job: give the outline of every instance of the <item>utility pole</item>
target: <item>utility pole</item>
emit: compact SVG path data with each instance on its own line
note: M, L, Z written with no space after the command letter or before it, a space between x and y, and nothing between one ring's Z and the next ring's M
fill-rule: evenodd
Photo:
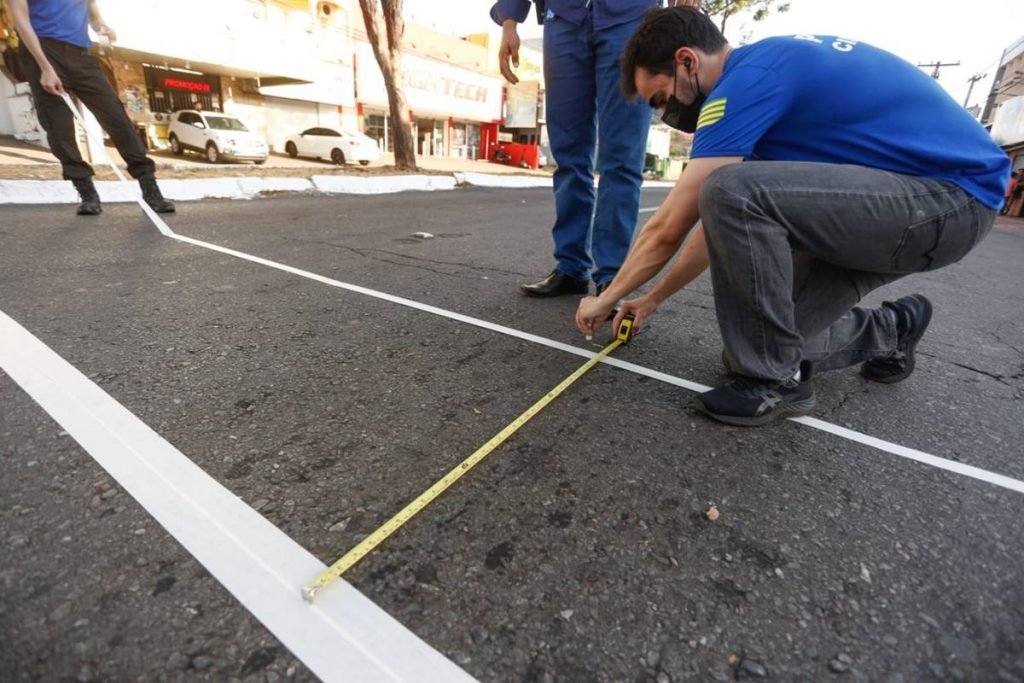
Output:
M960 62L958 61L954 63L942 63L937 61L930 63L918 63L917 67L935 67L931 75L935 79L939 79L940 70L942 67L953 66L959 66Z
M968 79L969 84L969 88L963 104L963 108L967 108L970 97L975 83L987 77L987 74L976 74Z

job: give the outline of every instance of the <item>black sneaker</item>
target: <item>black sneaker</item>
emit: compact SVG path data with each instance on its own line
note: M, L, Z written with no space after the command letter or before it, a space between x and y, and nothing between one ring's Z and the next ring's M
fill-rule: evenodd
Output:
M878 358L865 362L861 367L861 374L869 380L882 383L895 383L906 379L915 369L915 348L927 329L932 317L933 308L931 302L924 295L916 294L901 298L894 302L884 302L883 306L893 311L897 321L897 348L889 357Z
M800 366L801 380L774 381L745 377L741 377L730 384L700 394L694 399L695 407L710 417L724 423L740 426L758 426L785 417L808 414L815 406L816 400L811 376L813 367L805 360Z

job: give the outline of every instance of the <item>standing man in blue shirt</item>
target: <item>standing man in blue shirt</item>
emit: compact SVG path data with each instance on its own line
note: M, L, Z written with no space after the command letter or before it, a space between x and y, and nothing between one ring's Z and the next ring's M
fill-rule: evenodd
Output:
M553 228L555 269L541 281L521 286L528 296L545 297L587 293L591 279L600 293L617 273L629 249L636 225L646 142L651 115L645 104L626 101L619 88L619 59L625 44L647 10L661 4L658 0L537 0L538 19L544 26L543 49L548 137L557 167L554 175L555 221ZM504 29L498 55L501 73L512 84L519 82L512 68L518 66L520 41L516 27L529 15L530 0L497 0L490 15ZM594 185L595 148L601 176L595 197ZM700 0L670 0L670 4L698 5Z
M583 298L576 315L577 327L592 335L617 302L654 277L681 248L680 258L647 294L624 303L615 323L628 312L636 315L634 330L668 297L710 266L726 365L739 379L696 397L696 407L718 421L747 426L809 412L815 404L811 372L859 364L866 379L890 384L907 378L915 368L915 348L932 319L932 304L922 295L911 295L873 309L856 306L865 293L908 274L935 269L959 261L985 237L994 222L1010 172L1010 160L977 122L930 77L898 57L869 45L837 36L805 35L771 38L733 49L706 16L684 7L651 12L627 44L622 61L623 92L664 111L663 121L695 133L690 162L660 209L643 228L617 277L600 296Z
M146 202L158 213L175 212L175 205L163 197L155 179L155 167L109 81L105 77L96 59L87 50L93 45L88 32L89 26L113 42L117 35L104 21L95 0L6 0L21 41L21 62L28 78L38 119L46 133L51 150L62 164L63 177L73 183L81 199L78 215L97 215L103 211L92 178L94 171L82 158L76 140L74 116L61 97L68 91L84 102L110 137L126 164L130 175L138 180Z

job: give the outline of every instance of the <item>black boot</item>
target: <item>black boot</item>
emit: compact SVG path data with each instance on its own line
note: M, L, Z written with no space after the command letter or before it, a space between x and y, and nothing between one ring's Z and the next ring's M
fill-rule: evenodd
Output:
M79 195L81 200L77 210L77 215L99 215L102 211L100 199L93 182L91 178L84 178L71 180Z
M145 175L137 178L143 194L143 198L150 207L157 213L175 213L175 206L173 202L164 198L153 175Z

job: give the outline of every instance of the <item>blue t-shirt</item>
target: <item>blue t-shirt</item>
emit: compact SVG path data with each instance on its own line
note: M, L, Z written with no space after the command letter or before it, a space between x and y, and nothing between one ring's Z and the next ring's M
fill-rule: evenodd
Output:
M58 40L86 48L91 47L92 43L88 31L89 8L90 0L28 0L31 26L38 37Z
M950 181L992 209L1001 207L1010 169L1010 160L979 123L938 85L935 79L895 55L869 45L832 36L802 35L770 38L733 50L701 111L691 153L692 158L741 156L748 160L802 161L860 165L902 174Z

